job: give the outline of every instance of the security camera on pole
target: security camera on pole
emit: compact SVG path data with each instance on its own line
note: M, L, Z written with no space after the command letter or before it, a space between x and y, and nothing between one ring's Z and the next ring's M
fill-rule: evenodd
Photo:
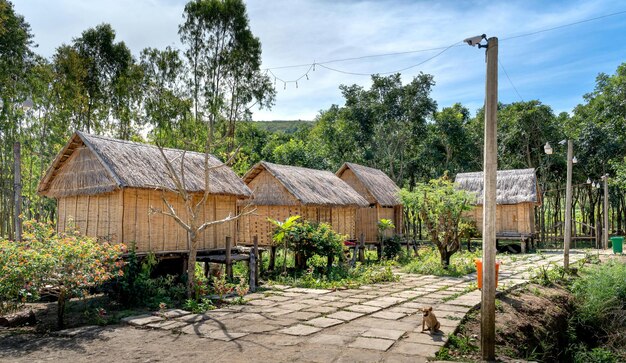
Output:
M490 361L495 359L495 306L496 276L495 265L496 243L496 198L497 144L498 64L498 37L487 38L485 34L479 36L468 38L463 41L469 45L486 49L486 59L487 67L485 107L484 144L484 159L483 218L483 250L481 304L481 353L484 360ZM485 38L488 44L480 44Z

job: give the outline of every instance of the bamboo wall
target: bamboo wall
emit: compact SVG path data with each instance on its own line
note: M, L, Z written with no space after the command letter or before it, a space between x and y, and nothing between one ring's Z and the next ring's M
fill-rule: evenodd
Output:
M57 231L62 232L68 228L72 219L76 228L83 234L116 243L125 243L129 248L134 241L137 253L151 252L155 253L174 252L184 252L187 248L187 233L173 218L157 212L151 212L151 208L166 211L166 207L162 200L163 194L185 222L187 215L182 200L172 193L166 193L156 190L126 188L114 192L97 195L91 195L64 197L58 199L58 216ZM236 222L233 221L207 228L203 233L198 243L198 251L225 248L225 237L230 236L235 244L237 240ZM222 219L236 212L236 197L211 195L205 204L200 218L201 222Z
M258 243L262 246L267 246L271 244L271 235L275 226L267 218L271 218L276 220L283 221L291 216L299 215L306 220L318 223L329 223L336 232L345 235L350 239L356 238L356 208L347 207L343 208L337 207L322 207L257 205L255 214L245 216L239 219L238 227L239 231L239 243L249 245L253 243L253 237L258 235Z
M394 223L395 227L394 233L398 234L401 233L402 227L402 206L388 207L382 207L376 204L376 207L361 208L357 209L356 216L356 238L359 239L362 232L366 243L378 243L378 222L382 219L389 219Z
M534 208L534 203L518 203L520 204L508 205L497 205L496 212L496 233L501 233L505 232L512 233L528 234L535 233ZM467 213L467 216L475 220L479 231L482 235L483 221L483 214L482 205L478 205L471 211Z
M377 202L376 200L354 173L349 167L341 174L341 179L345 182L356 191L372 205L376 204Z

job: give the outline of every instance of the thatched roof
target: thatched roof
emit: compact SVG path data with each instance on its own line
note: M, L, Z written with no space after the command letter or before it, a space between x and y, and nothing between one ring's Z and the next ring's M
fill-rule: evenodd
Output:
M53 197L106 193L120 188L175 189L172 179L168 176L166 164L159 150L156 146L88 134L77 131L57 156L39 184L38 193ZM205 154L166 148L164 154L176 170L180 170L182 157L184 152L184 170L185 186L188 192L203 192L205 185L204 160ZM211 194L226 195L234 195L240 197L251 197L251 191L232 170L211 154L208 161L209 167L221 166L209 170L209 188ZM62 170L67 161L81 161L72 163L74 170Z
M401 201L399 195L400 189L391 178L390 178L381 170L352 163L347 162L337 171L336 175L341 178L344 173L349 169L354 173L357 178L374 198L376 202L382 206L392 206L401 205Z
M302 205L319 206L366 206L370 204L345 182L331 172L327 171L298 167L275 164L263 161L258 163L249 170L243 178L245 184L250 184L261 172L266 171L270 174ZM256 190L254 203L271 204L271 200L258 201ZM267 199L266 195L263 199Z
M505 170L497 171L497 204L515 204L529 202L539 204L541 203L539 189L535 169L523 169ZM457 174L455 181L461 189L476 193L477 197L477 204L483 204L483 172L473 172L469 173L463 173Z

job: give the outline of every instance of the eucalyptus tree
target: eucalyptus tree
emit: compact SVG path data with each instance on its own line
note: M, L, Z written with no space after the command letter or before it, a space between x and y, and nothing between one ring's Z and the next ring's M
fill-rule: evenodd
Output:
M179 33L189 68L188 82L193 102L193 111L195 119L207 123L208 133L207 144L213 142L215 130L219 127L220 134L228 140L228 148L232 150L236 121L251 119L251 108L256 105L260 108L271 106L274 100L275 91L269 77L260 70L261 60L261 42L251 32L245 5L242 0L192 0L186 4L183 15L184 21L179 27Z
M0 235L8 234L11 238L14 226L11 222L19 224L19 217L21 205L21 182L17 179L15 192L13 186L13 175L19 175L21 129L24 122L24 114L22 106L29 96L28 76L35 60L33 36L29 25L25 20L23 16L16 13L11 2L4 0L0 0L0 149ZM16 218L10 218L13 213Z
M179 50L168 47L163 50L152 48L146 48L141 52L140 61L144 77L142 85L143 89L143 115L146 123L152 126L151 137L161 145L172 147L182 148L181 140L194 140L193 135L200 129L190 114L191 100L188 96L182 75L185 69ZM201 150L205 145L201 144L191 148Z

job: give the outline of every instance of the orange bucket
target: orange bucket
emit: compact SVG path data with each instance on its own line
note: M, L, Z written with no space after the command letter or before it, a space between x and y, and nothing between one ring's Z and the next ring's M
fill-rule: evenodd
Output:
M482 261L478 259L475 259L475 262L477 270L477 281L478 289L482 289ZM499 269L500 263L499 262L496 262L495 266L496 274L496 286L497 288L498 282Z

